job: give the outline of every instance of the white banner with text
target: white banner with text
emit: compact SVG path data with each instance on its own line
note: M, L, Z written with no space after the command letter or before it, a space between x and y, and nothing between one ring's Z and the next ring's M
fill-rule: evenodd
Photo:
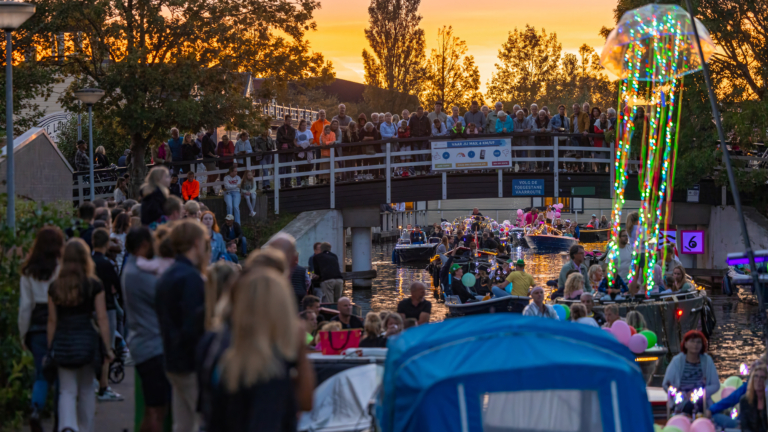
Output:
M487 139L444 141L432 141L432 170L479 169L509 168L512 164L511 140L507 138Z

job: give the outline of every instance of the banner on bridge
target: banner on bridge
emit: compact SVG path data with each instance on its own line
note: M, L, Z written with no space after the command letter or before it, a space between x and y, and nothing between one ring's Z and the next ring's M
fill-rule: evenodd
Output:
M478 139L474 140L432 141L432 170L479 169L485 169L508 168L512 166L511 139Z

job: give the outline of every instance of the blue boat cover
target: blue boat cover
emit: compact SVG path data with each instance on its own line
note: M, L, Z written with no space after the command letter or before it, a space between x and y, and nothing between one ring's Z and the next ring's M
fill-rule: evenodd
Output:
M653 431L653 420L644 379L631 351L604 330L582 324L505 313L478 315L452 319L407 330L396 339L389 342L382 387L377 399L376 418L382 432L473 431L498 432L568 431L581 432L608 432Z

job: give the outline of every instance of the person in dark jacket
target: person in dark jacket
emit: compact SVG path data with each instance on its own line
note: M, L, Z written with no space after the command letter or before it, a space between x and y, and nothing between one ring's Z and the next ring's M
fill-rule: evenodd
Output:
M94 228L93 224L95 213L95 206L90 202L85 201L78 207L78 217L81 223L87 225L87 227L83 229L80 227L75 227L67 228L65 231L67 238L78 237L84 240L88 247L92 249L92 244L91 239Z
M198 386L195 370L195 360L196 348L204 333L205 289L200 268L208 264L207 229L197 221L189 218L177 222L169 236L174 251L177 255L175 261L162 275L157 282L155 305L163 343L166 374L172 388L174 430L195 431L199 429L199 423L197 418Z
M447 259L441 270L440 277L441 284L443 285L446 295L455 295L459 297L462 303L465 303L477 300L475 296L462 284L461 279L463 275L463 268L458 264L453 264L455 252L458 249L456 248L446 253Z
M411 137L431 137L432 125L428 117L424 112L423 107L418 107L416 113L412 114L408 124ZM411 144L413 150L430 150L430 145L429 141L418 142L418 141ZM415 161L420 162L428 160L428 155L415 155ZM419 171L424 171L426 167L422 166L416 166L416 174L419 174Z
M184 137L184 142L181 149L182 156L181 161L196 161L200 155L201 149L197 147L192 134L188 133ZM181 168L187 171L190 171L190 167L186 166Z
M294 149L296 145L297 130L291 126L292 119L290 113L284 116L284 124L277 129L277 151ZM294 160L294 153L279 153L277 156L280 164L291 162ZM280 175L290 173L290 167L285 166L281 166L279 172ZM290 179L281 179L281 188L287 187L290 183Z
M410 237L412 245L413 244L423 244L425 241L425 235L421 230L419 226L416 226L414 230L412 231Z
M181 184L179 183L179 179L178 174L174 173L171 177L171 182L169 186L169 192L170 194L178 197L178 198L182 198Z
M140 190L142 198L141 205L141 224L147 226L154 226L151 224L161 223L164 216L163 208L167 197L169 194L169 189L171 178L168 169L163 166L156 166L151 169L146 178Z
M243 256L247 256L247 244L246 239L242 232L240 224L235 221L233 215L229 214L225 217L225 222L221 229L221 234L225 243L229 243L231 240L235 240L240 247L241 252Z
M217 144L212 136L213 131L207 131L203 137L201 149L201 155L203 159L218 158L217 149ZM215 161L207 161L203 163L207 171L214 171L217 169ZM206 181L210 183L218 180L218 174L209 174ZM213 193L213 189L209 187L209 192Z
M739 415L742 432L764 432L768 431L768 411L766 408L765 385L766 379L768 372L764 363L759 363L759 367L753 367L748 382L746 393L740 400L739 405Z
M340 264L337 256L331 252L331 244L327 242L323 242L320 246L320 253L316 255L312 258L314 271L314 277L319 280L325 301L331 303L336 303L341 296L343 288L343 279L340 270Z

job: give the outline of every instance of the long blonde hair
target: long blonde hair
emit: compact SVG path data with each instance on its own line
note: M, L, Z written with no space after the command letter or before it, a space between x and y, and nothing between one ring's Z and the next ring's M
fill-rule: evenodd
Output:
M168 169L163 166L154 166L149 172L146 177L144 182L140 188L142 196L146 196L152 193L155 189L159 188L167 198L169 194L169 189L160 183L165 174L169 173Z
M365 338L376 339L379 335L381 330L382 322L380 317L378 313L374 312L369 312L366 316L364 324Z
M584 286L584 279L582 273L574 273L567 277L565 284L564 291L564 296L566 299L570 299L571 294L579 290L583 290Z
M221 300L229 289L239 273L239 270L232 263L222 260L209 266L207 270L207 276L205 284L205 328L210 330L215 326L219 324L214 318L215 312L218 312L217 307ZM222 313L217 313L217 317Z
M757 371L761 368L765 370L766 364L759 360L754 362L752 366L751 371L748 382L748 386L746 392L746 397L750 404L755 404L755 399L756 393L754 389L754 376Z
M72 238L65 244L62 256L62 260L59 273L56 279L51 286L50 294L54 304L61 306L77 306L84 298L81 288L84 282L95 277L95 268L88 245L81 238Z
M647 324L645 319L641 313L637 311L629 311L626 317L626 321L629 326L634 328L638 333L647 329Z
M242 275L230 291L231 307L231 345L223 354L220 363L222 370L222 380L229 392L233 392L284 374L281 360L294 361L297 356L300 342L297 306L293 293L285 276L272 269L265 268L251 271Z

